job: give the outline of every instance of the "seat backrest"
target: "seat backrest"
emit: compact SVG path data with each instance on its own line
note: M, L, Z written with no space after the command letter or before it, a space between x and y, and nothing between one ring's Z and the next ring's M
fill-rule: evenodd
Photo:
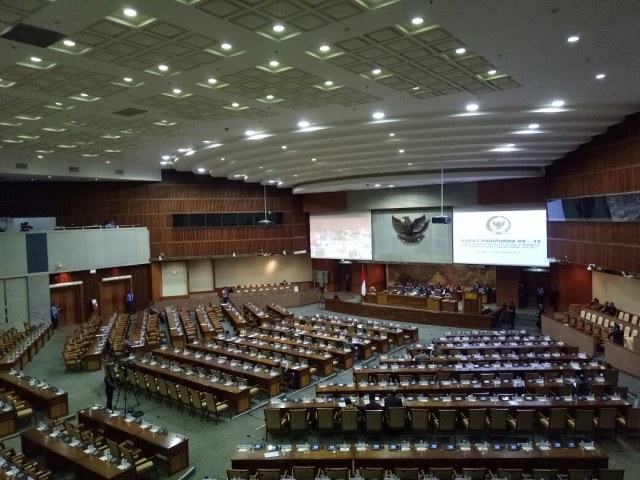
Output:
M388 409L389 428L394 429L402 429L405 425L405 421L406 407L392 407Z
M597 418L598 420L598 429L607 430L611 430L615 429L616 423L617 408L611 408L603 407L598 410Z
M472 468L462 467L462 475L471 480L486 480L486 468Z
M419 476L419 468L404 468L396 467L394 470L396 476L400 480L418 480Z
M567 474L567 480L592 480L593 476L593 470L589 469L568 469Z
M306 430L307 424L307 409L294 409L289 411L290 419L290 429L293 431L302 431Z
M451 480L453 477L453 468L439 467L429 467L429 474L439 480Z
M567 408L550 408L549 427L551 429L564 429L566 425L566 420Z
M265 408L264 410L265 422L267 430L271 430L275 429L280 430L281 428L281 416L280 409L274 408Z
M438 421L439 419L438 428L441 431L454 431L456 428L456 410L447 410L443 409L438 411Z
M255 475L256 480L280 480L281 473L281 469L270 469L258 468L256 472L256 477Z
M341 467L339 468L327 468L323 469L325 476L333 480L349 480L349 469L345 467Z
M360 477L366 480L383 480L385 476L384 468L359 468Z
M489 410L490 426L493 429L505 429L506 431L507 425L507 421L508 409L498 409L492 408Z
M382 432L382 422L383 410L365 410L365 427L367 432L373 433Z
M470 409L468 413L469 415L469 430L484 430L485 426L486 408L484 409Z
M598 480L624 480L624 476L625 470L623 469L600 469L598 473Z
M523 469L513 469L497 468L497 476L500 478L509 478L512 480L523 480Z
M532 430L534 427L535 410L531 409L518 409L516 412L516 429L519 430L526 430L524 431Z
M429 426L429 411L425 409L415 409L411 408L411 427L414 432L418 431L422 431L426 433Z
M578 409L575 413L575 431L591 431L593 428L593 420L595 411L590 409Z
M335 426L334 418L335 414L335 410L332 408L317 408L317 421L318 429L325 430L332 430Z
M557 469L532 469L531 480L557 480Z
M234 479L249 480L249 470L237 469L228 469L227 472L227 479L230 480Z
M316 467L312 466L293 466L292 473L293 471L293 477L297 480L315 480L316 476Z
M345 410L343 409L340 413L341 425L343 432L356 432L358 429L358 418L359 412L356 410Z

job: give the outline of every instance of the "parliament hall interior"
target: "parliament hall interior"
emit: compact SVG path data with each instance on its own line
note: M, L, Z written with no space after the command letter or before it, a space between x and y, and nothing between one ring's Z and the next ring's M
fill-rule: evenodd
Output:
M205 479L232 480L627 480L640 479L640 340L640 117L638 1L627 0L0 0L0 479L63 480Z

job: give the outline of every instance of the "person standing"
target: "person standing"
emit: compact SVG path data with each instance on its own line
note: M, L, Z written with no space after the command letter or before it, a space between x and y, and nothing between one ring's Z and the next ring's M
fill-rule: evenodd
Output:
M543 285L542 284L538 284L536 288L536 295L538 304L543 304L544 306L545 294L545 289Z
M223 287L222 291L221 292L221 303L224 304L228 304L229 302L229 291L227 287Z
M108 368L105 373L104 383L105 385L105 390L107 401L106 409L113 410L113 394L116 388L115 382Z
M59 322L60 309L57 308L54 302L52 302L51 307L51 322L53 330L55 330L58 328Z
M130 291L129 291L126 296L126 302L129 314L132 315L136 313L136 309L135 300L134 294Z
M539 304L538 307L538 309L536 315L536 325L541 331L541 320L542 316L544 313L544 308L543 304Z
M519 284L518 292L519 304L519 308L524 310L527 306L527 304L528 290L526 285L522 280Z

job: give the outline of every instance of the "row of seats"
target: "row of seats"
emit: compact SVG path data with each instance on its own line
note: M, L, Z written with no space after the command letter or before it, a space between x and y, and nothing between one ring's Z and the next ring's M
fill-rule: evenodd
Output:
M579 409L570 412L566 407L555 407L545 411L537 411L533 409L518 409L511 411L505 408L449 409L433 409L394 407L384 410L360 410L356 408L339 409L330 407L313 409L299 408L287 410L267 407L264 411L265 422L267 434L301 434L312 429L329 432L341 431L343 435L360 433L373 434L410 431L413 435L475 435L483 437L494 435L533 435L537 432L560 435L570 434L590 437L594 434L640 433L640 408L631 408L623 413L612 407L603 407L596 409Z
M8 470L12 470L15 468L19 473L14 477L20 479L19 475L22 474L27 478L32 478L35 480L49 480L53 473L49 470L41 468L36 460L29 459L22 453L16 452L14 448L5 446L1 441L0 444L0 457L4 458L5 463L2 468Z
M495 472L482 467L464 467L457 471L452 467L428 467L425 472L419 468L401 468L397 467L391 470L380 467L366 467L357 468L352 472L347 467L321 468L313 466L293 466L290 478L294 480L410 480L451 480L455 479L476 480L492 479L511 480L620 480L624 480L624 470L614 469L600 469L596 471L589 469L568 469L565 474L559 474L560 469L534 469L529 472L525 473L523 469L515 468L497 468ZM279 480L289 472L283 472L279 469L265 468L258 468L254 476L247 469L227 469L227 480Z
M79 370L83 368L84 364L83 359L89 348L95 340L95 336L102 323L102 317L91 314L88 320L82 324L79 328L75 330L73 335L67 338L64 345L62 354L66 371L74 369Z
M127 382L133 389L146 391L149 397L154 396L161 400L165 400L169 406L175 405L180 412L187 407L192 415L196 412L201 413L201 418L209 419L212 414L214 416L217 423L221 414L227 413L230 419L230 408L227 401L219 401L216 396L208 392L202 392L166 380L149 374L142 374L130 368L126 371L127 378L122 380Z

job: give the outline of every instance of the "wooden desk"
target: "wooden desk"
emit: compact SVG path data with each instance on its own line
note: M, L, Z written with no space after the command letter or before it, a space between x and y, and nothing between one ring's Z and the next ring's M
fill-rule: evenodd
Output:
M529 353L520 355L516 354L499 354L481 355L464 355L460 354L452 355L434 355L429 358L427 362L418 362L421 364L441 364L445 365L463 362L472 362L475 364L484 364L500 362L511 362L514 364L529 363L535 360L542 361L569 362L584 362L591 359L586 354L576 353L533 354ZM381 356L378 361L382 365L394 365L403 366L416 365L414 358L407 354L403 355Z
M464 467L483 467L494 470L498 467L509 468L522 468L529 471L535 468L558 468L561 472L571 468L588 468L593 469L608 468L608 456L601 449L587 450L579 448L553 448L546 450L535 448L528 452L508 450L505 445L501 451L496 451L491 447L485 451L480 451L474 446L468 451L456 450L447 450L442 446L436 449L417 450L414 444L406 451L399 450L391 451L387 445L380 450L372 450L369 445L361 452L352 445L348 451L329 451L325 448L319 451L301 452L294 450L272 458L265 458L263 450L240 452L236 452L231 459L232 469L248 469L253 473L259 468L278 468L291 471L293 466L344 467L351 469L362 467L404 468L417 467L426 470L430 467L453 467L457 470Z
M249 324L246 318L237 310L233 304L221 304L221 308L223 313L223 317L229 321L236 332L238 332L246 328Z
M16 346L0 358L0 371L8 371L12 369L21 370L32 360L38 352L51 337L52 333L52 328L50 324L46 325L43 324L38 327L26 337L21 340Z
M271 375L268 371L262 370L247 369L240 365L232 365L231 363L221 361L218 357L208 358L200 352L191 351L186 355L184 350L176 351L172 349L165 349L159 348L152 351L155 356L163 357L169 360L215 370L244 378L248 381L248 385L252 386L256 385L268 393L270 397L279 395L281 390L282 375L277 371L275 375Z
M88 408L77 412L78 424L83 424L91 429L103 429L105 437L120 443L126 440L130 441L143 452L145 457L151 457L155 454L159 454L167 459L167 476L189 467L189 460L188 439L174 433L161 434L152 432L148 429L144 429L134 421L128 422L120 416L113 416L101 409Z
M263 322L268 322L272 320L272 317L256 305L252 303L244 303L243 306L243 312L246 317L252 318L257 325L259 325Z
M541 319L541 329L542 333L555 339L576 347L590 356L595 356L597 348L597 339L590 334L568 326L562 322L544 314Z
M189 344L189 349L212 355L221 356L244 362L249 362L253 364L261 365L266 368L275 369L280 369L282 362L263 355L243 352L232 346L227 346L226 348L215 346L211 344L204 345L200 344ZM296 388L304 388L310 384L310 366L297 364L299 365L287 364L288 369L295 371Z
M178 348L183 348L185 343L185 337L182 325L179 316L179 312L177 308L173 306L166 306L165 311L167 320L167 324L169 332L169 337L171 345Z
M28 457L36 456L44 453L47 468L54 469L61 466L67 467L71 465L75 471L75 479L80 480L132 480L136 479L135 470L131 467L126 470L121 470L113 463L101 459L93 455L85 453L81 448L71 446L58 438L53 438L43 431L34 428L21 433L21 451Z
M273 317L278 318L289 321L292 321L294 318L294 314L283 307L275 303L271 303L266 305L266 309Z
M7 373L2 373L0 376L0 387L7 388L13 390L22 398L29 402L36 409L44 411L45 416L52 418L56 418L68 415L68 393L55 391L35 385L31 385L29 380Z
M211 393L221 400L228 400L232 408L238 413L244 412L250 408L251 401L249 388L239 387L224 384L220 382L216 382L194 375L187 375L183 372L177 372L173 371L169 368L162 368L159 364L145 363L138 361L134 361L134 368L140 372L153 375L175 383L184 385L190 388L198 391Z

